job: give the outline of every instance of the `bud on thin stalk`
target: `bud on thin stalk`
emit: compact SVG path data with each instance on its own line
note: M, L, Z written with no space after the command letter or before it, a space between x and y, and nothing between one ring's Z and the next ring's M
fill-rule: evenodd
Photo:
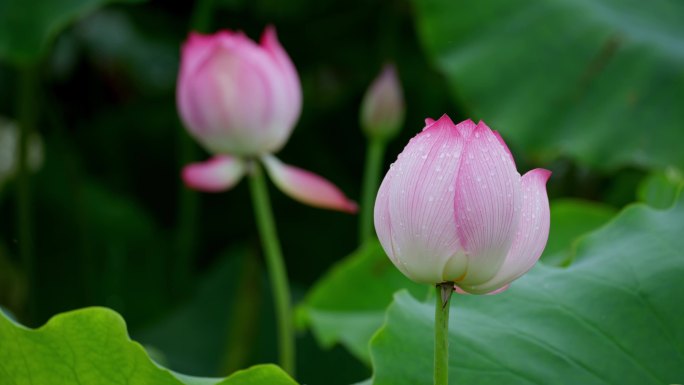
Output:
M362 128L368 139L366 159L362 191L362 201L361 214L359 220L359 241L364 242L373 237L372 208L374 198L377 192L387 140L395 136L403 125L405 112L403 93L395 67L391 64L387 64L381 73L370 86L363 100L360 119Z
M301 85L294 64L279 42L274 27L266 27L258 45L240 32L224 30L209 36L192 32L182 47L181 64L178 77L177 102L181 118L190 134L207 150L215 155L211 160L187 165L181 174L188 187L205 192L222 192L234 187L247 173L246 164L252 160L260 160L279 189L294 199L313 206L353 213L357 207L336 186L319 176L302 169L284 164L271 155L285 145L301 113L302 103Z
M291 318L290 289L263 173L258 162L262 163L278 188L295 199L313 206L354 213L357 207L336 186L319 176L305 170L284 164L272 155L285 145L300 115L302 99L301 85L294 65L280 44L273 27L267 27L258 45L240 32L222 31L212 35L191 34L183 46L177 92L177 102L181 118L189 132L203 147L215 156L208 161L190 164L183 169L182 177L188 187L207 192L222 192L235 186L245 175L249 175L257 225L266 257L278 323L279 353L281 366L293 375L295 367L294 331Z
M536 168L522 176L517 172L513 158L501 136L481 122L477 124L469 120L456 125L445 115L437 121L427 119L425 128L410 141L385 176L376 199L374 217L375 227L384 250L397 268L414 281L436 285L435 320L434 385L448 385L449 358L448 351L449 301L454 290L462 293L493 294L506 290L510 283L528 271L540 257L548 237L550 217L546 186L550 171Z

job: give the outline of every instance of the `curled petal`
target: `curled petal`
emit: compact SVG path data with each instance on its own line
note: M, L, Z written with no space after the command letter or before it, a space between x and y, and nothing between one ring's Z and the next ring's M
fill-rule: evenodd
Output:
M201 163L195 163L185 166L182 172L182 179L187 186L198 191L211 192L218 192L225 191L236 185L245 173L246 169L245 164L241 159L228 156L217 156L209 160Z
M480 284L489 280L495 275L503 263L513 241L519 221L519 209L521 202L521 194L520 177L511 158L492 131L482 121L471 131L469 127L462 128L461 133L468 136L456 185L456 194L454 202L454 214L459 225L456 230L468 258L467 274L463 279L456 282L469 286Z
M424 131L429 128L429 127L435 123L435 120L431 118L427 117L429 118L425 118L424 123L425 121L425 125L423 129L422 130Z
M314 173L292 166L283 163L272 155L266 155L261 158L266 167L268 173L276 186L287 195L303 203L316 207L331 209L351 213L357 212L357 205L346 197L338 188L328 181Z
M540 257L547 242L549 232L550 220L549 204L546 189L546 183L551 173L544 169L534 169L525 174L522 178L522 207L517 231L511 247L501 268L493 278L484 284L463 288L472 293L487 293L499 290L531 269Z

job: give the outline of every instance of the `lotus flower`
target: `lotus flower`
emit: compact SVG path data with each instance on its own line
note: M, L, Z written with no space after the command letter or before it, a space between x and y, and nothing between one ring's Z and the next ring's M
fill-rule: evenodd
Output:
M222 31L212 35L191 34L183 46L177 89L177 102L181 118L190 134L215 157L205 162L188 165L181 174L187 186L198 190L212 192L224 191L234 186L250 169L251 162L261 160L270 176L281 190L295 199L314 206L352 212L356 211L356 205L348 199L330 182L310 172L282 163L271 155L283 147L290 135L301 113L302 91L295 67L279 42L274 28L267 27L258 45L240 32Z
M538 260L548 239L550 216L546 185L550 172L544 169L535 169L522 176L517 172L513 157L499 134L482 122L477 124L468 120L455 125L445 114L438 121L426 120L426 127L410 141L386 175L381 185L375 202L374 221L377 234L386 253L397 268L414 281L433 284L453 282L458 291L476 294L485 294L505 290L511 282L527 272Z

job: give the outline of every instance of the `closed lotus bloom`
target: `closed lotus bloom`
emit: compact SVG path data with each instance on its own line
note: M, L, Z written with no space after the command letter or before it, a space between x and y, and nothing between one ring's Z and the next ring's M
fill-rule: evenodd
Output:
M274 28L267 27L258 45L240 32L224 31L211 35L191 34L183 46L177 90L177 101L181 117L190 133L208 150L213 153L251 156L274 152L280 149L288 139L301 112L302 99L300 82L294 65L278 41Z
M215 157L203 162L190 164L184 168L182 175L185 184L194 189L207 192L220 192L233 188L250 169L252 162L261 162L278 188L291 197L309 205L353 213L357 205L348 199L338 188L323 178L305 170L282 163L272 154L283 147L290 135L301 113L302 102L301 87L295 67L278 40L274 27L267 27L258 45L240 32L222 31L212 35L191 34L183 46L177 89L177 102L181 117L190 134Z
M506 289L510 283L528 271L538 260L548 240L550 216L546 185L550 172L544 169L535 169L522 176L518 173L512 156L499 134L481 122L476 124L469 120L455 124L445 115L437 121L426 120L427 126L410 141L386 175L377 195L374 211L375 228L383 248L397 268L414 281L432 284L453 282L457 290L475 294L486 294Z

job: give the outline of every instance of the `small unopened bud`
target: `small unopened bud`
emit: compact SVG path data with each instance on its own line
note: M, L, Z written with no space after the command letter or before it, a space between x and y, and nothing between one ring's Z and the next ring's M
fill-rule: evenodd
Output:
M395 67L391 64L386 64L379 76L373 82L367 91L362 102L361 115L361 125L365 134L371 138L377 138L388 139L394 137L399 131L404 123L405 111L405 106L402 88L397 75Z

